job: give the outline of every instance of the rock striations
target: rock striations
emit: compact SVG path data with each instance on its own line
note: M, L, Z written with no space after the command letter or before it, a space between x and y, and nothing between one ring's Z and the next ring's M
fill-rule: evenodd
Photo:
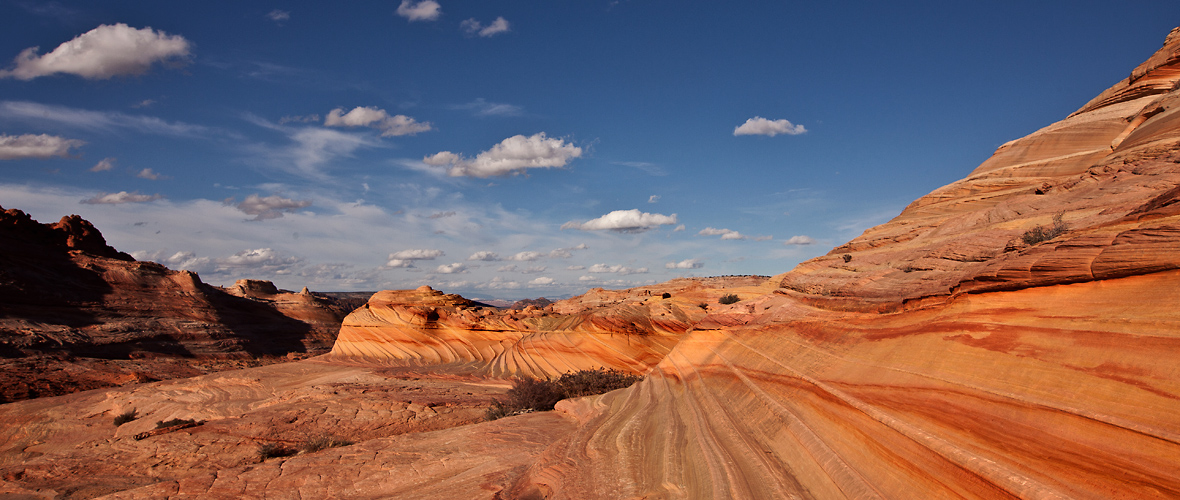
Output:
M18 209L0 210L0 402L58 394L125 383L196 375L209 370L246 366L262 358L325 352L333 341L341 319L348 310L329 297L278 291L271 283L242 280L229 291L202 283L194 272L173 271L152 262L141 262L109 246L97 228L74 214L54 224L40 224Z

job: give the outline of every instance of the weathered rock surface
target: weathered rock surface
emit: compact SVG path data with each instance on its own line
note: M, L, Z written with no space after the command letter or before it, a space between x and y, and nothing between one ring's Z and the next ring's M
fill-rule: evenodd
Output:
M329 297L278 291L271 283L243 281L228 291L204 284L194 272L170 270L152 262L140 262L108 246L98 229L74 214L55 224L40 224L18 209L0 210L0 402L57 394L133 382L191 376L218 369L238 368L258 363L325 352L333 342L341 319L351 308Z
M595 289L583 295L541 308L530 305L520 310L500 310L482 306L463 298L424 287L411 291L386 291L375 294L368 303L346 317L329 358L341 362L353 362L430 365L433 369L501 377L520 375L547 378L571 371L604 367L642 374L660 361L686 332L702 321L739 324L749 311L743 306L719 306L717 299L728 292L754 297L772 290L765 277L730 277L726 278L682 279L654 286L618 291Z

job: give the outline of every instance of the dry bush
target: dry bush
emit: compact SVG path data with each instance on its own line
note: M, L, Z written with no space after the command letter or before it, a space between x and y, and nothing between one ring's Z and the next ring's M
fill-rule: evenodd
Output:
M721 297L718 301L719 304L726 305L732 304L740 301L741 299L735 294L728 294Z
M298 454L299 450L293 447L280 443L263 443L258 446L257 454L260 463L270 458L286 457Z
M190 419L173 419L165 421L157 421L156 425L156 429L158 429L175 426L181 425L196 424L196 420Z
M1052 226L1045 226L1039 225L1025 232L1022 236L1022 241L1027 245L1034 245L1057 237L1063 234L1068 230L1068 226L1063 220L1063 214L1054 215Z
M508 401L493 400L492 405L487 411L485 416L488 421L534 411L551 411L557 402L563 399L599 394L626 387L640 381L643 377L612 369L599 368L591 370L581 370L577 372L567 372L556 380L541 380L525 377L514 380L512 389L508 390Z
M314 453L325 449L337 447L348 446L354 444L352 441L346 440L332 435L324 434L313 437L302 444L299 448L299 453Z
M129 422L133 421L137 419L137 410L133 408L133 409L124 412L114 417L113 424L117 427Z

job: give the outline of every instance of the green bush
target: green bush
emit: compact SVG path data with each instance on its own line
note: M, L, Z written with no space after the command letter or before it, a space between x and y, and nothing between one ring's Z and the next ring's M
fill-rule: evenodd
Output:
M726 305L732 304L740 301L741 299L735 294L728 294L721 297L718 301L719 304Z
M1063 214L1054 215L1052 226L1045 226L1039 225L1025 232L1022 236L1022 241L1027 245L1033 245L1056 238L1068 230L1068 226L1062 220Z
M494 400L485 415L489 421L508 416L537 411L551 411L557 402L563 399L599 394L631 386L643 377L612 369L599 368L566 373L555 380L540 380L525 376L513 380L513 388L508 391L506 401Z
M133 421L137 419L137 410L133 408L133 409L124 412L114 417L113 424L117 427L129 422Z

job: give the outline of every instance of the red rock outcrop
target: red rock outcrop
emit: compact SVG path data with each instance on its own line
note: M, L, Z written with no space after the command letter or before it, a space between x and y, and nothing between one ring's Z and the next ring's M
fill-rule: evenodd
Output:
M288 354L300 356L325 352L333 342L341 319L350 309L329 297L278 291L275 286L236 294L203 283L195 273L171 270L151 262L141 262L107 245L98 229L75 214L55 224L40 224L18 209L0 210L0 402L64 393L126 383L196 375L205 372L285 359Z
M675 280L661 285L621 291L593 290L584 295L539 308L530 305L520 310L499 310L425 287L410 291L386 291L375 294L367 304L346 317L329 358L344 362L438 365L434 369L502 377L520 374L538 377L554 377L568 371L606 367L642 374L661 360L689 329L706 318L735 318L748 312L716 304L721 295L738 291L747 296L769 292L765 276Z

